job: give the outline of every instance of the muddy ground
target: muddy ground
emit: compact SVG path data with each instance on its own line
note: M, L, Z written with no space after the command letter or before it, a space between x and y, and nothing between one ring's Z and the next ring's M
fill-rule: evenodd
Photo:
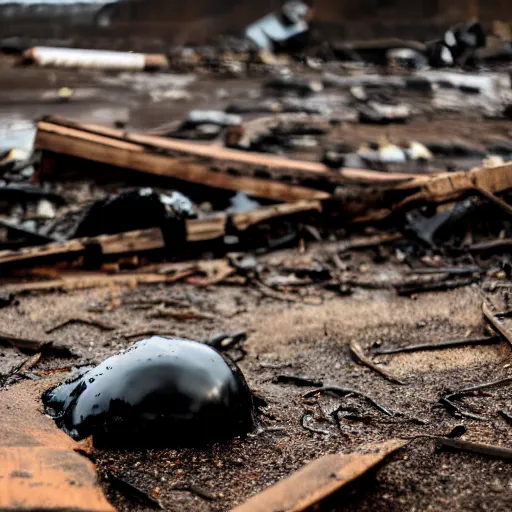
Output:
M256 429L246 437L204 448L177 448L128 451L95 450L92 455L103 487L111 503L120 511L146 510L146 505L118 490L109 480L109 472L128 481L160 501L165 511L226 511L325 453L350 452L368 443L423 434L445 435L460 424L468 428L462 439L505 446L510 446L512 427L497 413L511 403L512 392L501 388L483 396L467 398L464 402L488 418L485 422L454 416L438 403L440 397L457 389L510 376L511 347L504 341L491 345L400 355L375 357L379 364L406 385L393 384L353 361L347 345L357 340L367 352L380 347L425 343L486 334L481 310L482 296L477 284L447 292L423 294L416 298L398 297L393 290L360 290L348 298L321 292L322 304L289 303L263 296L258 290L244 286L218 285L204 288L184 283L124 289L115 288L19 296L13 304L0 310L0 323L12 333L66 345L78 356L73 365L98 362L128 346L143 331L151 330L202 341L218 334L243 330L248 332L247 354L239 364L253 392L269 404L260 410ZM182 118L191 108L214 107L237 97L246 98L259 87L261 78L216 78L188 75L101 74L14 69L7 63L0 79L0 147L31 146L34 120L41 115L51 114L108 124L121 120L134 128L152 128ZM321 511L509 510L512 497L512 467L509 462L438 449L433 441L418 439L385 462L381 467L322 504ZM510 138L510 122L475 116L468 105L468 111L438 113L432 118L420 117L410 124L382 127L342 124L337 132L340 139L356 143L373 141L383 134L398 138L445 139L452 136L477 146L491 137ZM396 414L386 417L357 398L301 397L308 389L274 382L279 374L297 375L365 392ZM216 319L182 321L153 318L154 309L141 309L126 303L169 298L183 299L205 313L213 313ZM116 326L115 331L104 331L90 325L72 324L49 334L44 332L59 322L85 313ZM0 370L3 374L26 357L7 347L1 349ZM371 265L365 270L375 278L406 270L405 265ZM70 103L59 103L55 91L62 86L75 87L75 97ZM48 357L38 366L38 370L68 367L71 361ZM191 98L184 100L163 99L159 94L185 88ZM353 255L354 267L372 260L368 255ZM346 407L334 423L330 413L343 403ZM285 254L292 258L298 249L288 249Z

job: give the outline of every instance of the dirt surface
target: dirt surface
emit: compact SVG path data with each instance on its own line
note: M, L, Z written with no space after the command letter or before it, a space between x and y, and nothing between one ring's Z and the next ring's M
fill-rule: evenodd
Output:
M378 348L485 335L481 293L477 285L411 298L399 297L391 290L356 290L350 298L312 289L311 293L322 302L316 305L275 300L252 288L236 285L203 287L179 284L122 289L116 288L18 297L13 304L0 310L0 323L13 334L64 344L78 356L72 361L47 356L36 369L40 371L99 362L124 348L148 330L203 341L219 333L248 331L247 354L239 364L253 392L269 404L259 409L256 429L246 437L204 448L176 448L127 451L94 450L92 456L108 499L120 511L144 511L147 507L112 484L109 474L122 478L160 501L165 511L226 511L325 453L351 452L368 443L427 434L446 435L457 425L466 425L465 440L505 446L510 446L512 429L497 412L510 407L512 392L504 387L463 401L488 419L481 421L455 416L437 402L449 391L510 376L511 347L504 341L493 345L391 356L375 356L375 361L406 385L392 384L352 359L348 344L358 341L367 354ZM68 73L27 69L17 71L7 65L0 81L0 149L31 145L35 119L44 114L63 115L77 120L109 124L121 120L133 128L154 128L181 119L192 108L223 106L237 98L249 98L259 91L263 77L232 79L182 75ZM418 439L395 455L379 469L333 497L321 507L326 511L510 510L512 494L512 465L503 461L438 449L433 441ZM374 141L385 135L397 140L432 140L461 139L477 147L493 137L510 138L510 123L469 112L437 112L433 118L423 115L407 125L380 126L340 124L333 134L335 141L356 144ZM393 417L386 416L356 397L336 398L325 396L302 398L308 389L274 382L275 377L283 374L300 376L364 392L395 413ZM182 321L154 318L155 308L141 309L128 302L171 298L186 301L200 311L214 314L215 319ZM57 323L85 314L117 326L112 332L77 322L47 334ZM27 358L12 348L3 347L0 354L0 373L4 373ZM406 265L371 265L369 272L375 281L406 270ZM60 103L55 92L63 86L75 87L75 98L69 103ZM168 91L186 90L191 99L173 100L163 97ZM329 109L341 99L328 94L317 100ZM297 256L297 248L284 253L291 258ZM331 413L343 403L335 422ZM318 151L309 158L318 160Z
M152 329L202 341L220 333L248 330L247 356L239 363L252 390L269 404L260 412L257 429L245 438L201 449L194 448L133 451L97 450L92 454L108 497L118 510L143 510L141 504L119 493L107 480L110 471L158 498L166 510L227 510L324 453L350 452L367 443L423 434L444 435L463 423L468 429L463 439L507 446L510 442L510 427L495 413L510 401L510 392L500 389L485 397L467 399L476 409L490 415L487 421L456 418L436 402L451 390L504 377L509 372L510 348L505 342L489 346L380 357L385 369L406 383L405 387L390 383L352 360L347 345L356 340L367 350L376 344L397 346L477 335L483 332L480 293L472 286L452 292L423 295L416 300L396 297L390 292L361 292L349 298L327 298L321 306L289 304L262 297L257 291L218 286L206 289L183 285L122 290L78 292L40 297L21 296L19 304L0 311L0 318L14 333L49 339L43 332L64 318L82 315L87 308L117 299L124 301L173 297L193 302L199 310L215 313L215 321L177 321L152 320L149 313L124 306L94 316L117 326L119 330L107 333L91 326L74 324L53 332L51 338L70 347L80 356L73 364L100 361L130 344L124 335ZM488 461L479 456L436 451L434 442L419 439L391 459L375 476L368 477L349 491L343 491L326 510L374 510L377 506L389 510L508 510L510 500L512 471L503 461ZM297 375L364 392L395 413L395 418L386 417L357 398L338 399L327 396L303 400L302 395L307 389L272 382L278 374ZM337 426L328 415L342 403L355 420L340 419ZM22 358L13 351L3 349L3 369ZM308 414L307 425L327 433L313 433L300 426L303 415ZM66 366L69 362L50 359L41 368Z

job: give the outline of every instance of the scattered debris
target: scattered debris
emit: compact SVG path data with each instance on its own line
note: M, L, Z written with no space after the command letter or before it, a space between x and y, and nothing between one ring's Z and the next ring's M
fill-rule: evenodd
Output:
M288 0L281 8L280 12L270 14L250 25L246 29L245 33L246 37L254 43L262 50L273 52L290 47L297 38L307 33L309 29L307 19L310 9L308 5L298 0Z

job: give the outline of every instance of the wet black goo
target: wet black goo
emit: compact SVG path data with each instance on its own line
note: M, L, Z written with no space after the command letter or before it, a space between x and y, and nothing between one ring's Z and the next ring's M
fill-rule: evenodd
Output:
M83 372L77 377L43 393L43 402L58 424L72 437L79 440L92 435L95 445L115 447L200 445L224 440L247 433L253 427L253 405L251 393L239 368L214 349L198 342L174 338L152 337L138 342L119 354L109 358L96 367Z

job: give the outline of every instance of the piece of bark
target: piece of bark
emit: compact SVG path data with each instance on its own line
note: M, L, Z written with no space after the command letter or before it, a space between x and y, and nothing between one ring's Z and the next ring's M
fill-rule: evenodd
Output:
M16 385L5 391L0 391L0 429L2 433L0 440L0 511L42 511L72 510L78 512L114 512L113 508L107 501L97 483L93 463L75 451L80 445L55 426L54 421L44 414L40 399L41 391L52 384L47 381L31 381Z
M387 457L408 443L408 441L394 439L382 444L369 447L350 454L333 454L324 456L312 462L290 476L251 498L243 504L233 509L232 512L300 512L322 501L346 485L373 468Z

